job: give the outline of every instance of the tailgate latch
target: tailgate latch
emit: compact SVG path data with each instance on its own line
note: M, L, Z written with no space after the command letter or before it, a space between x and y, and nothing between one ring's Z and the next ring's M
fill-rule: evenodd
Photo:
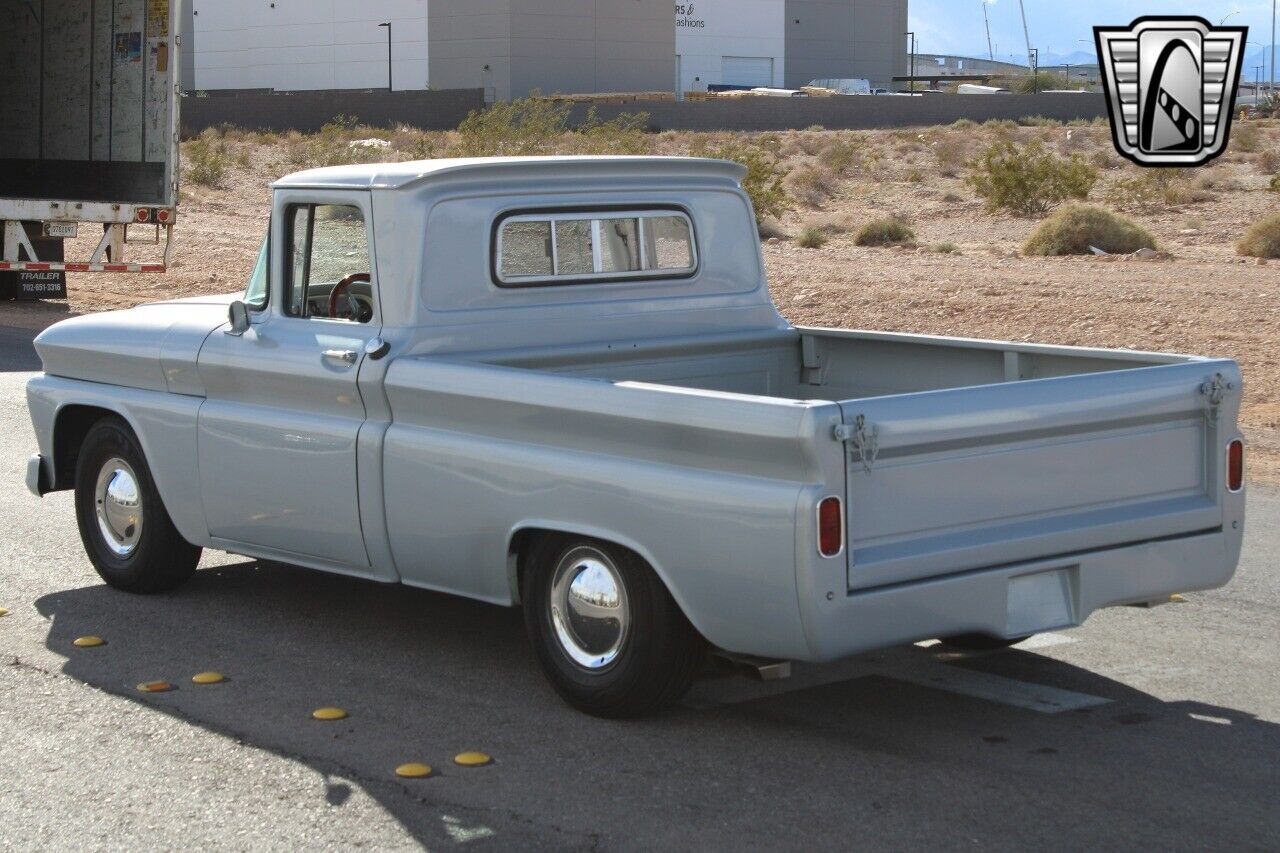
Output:
M1200 393L1206 398L1207 408L1206 415L1210 423L1217 423L1221 405L1228 392L1234 390L1235 384L1225 378L1222 374L1218 373L1211 379L1204 382L1200 387Z
M835 440L852 444L865 471L869 474L878 456L878 425L868 425L864 414L858 414L853 425L843 424L836 425L833 431L833 436Z

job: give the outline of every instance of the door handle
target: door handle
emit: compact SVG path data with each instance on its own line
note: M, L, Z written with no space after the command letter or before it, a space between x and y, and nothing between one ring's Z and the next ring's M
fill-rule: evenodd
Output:
M327 349L322 354L323 358L333 361L338 361L349 366L353 365L357 362L358 355L355 350L333 349Z

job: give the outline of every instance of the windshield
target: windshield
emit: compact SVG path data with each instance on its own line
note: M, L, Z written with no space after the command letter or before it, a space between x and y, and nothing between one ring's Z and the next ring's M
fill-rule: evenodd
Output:
M270 228L268 228L267 234L262 243L258 257L246 288L243 300L251 310L261 310L267 305L269 292L268 283L268 252Z

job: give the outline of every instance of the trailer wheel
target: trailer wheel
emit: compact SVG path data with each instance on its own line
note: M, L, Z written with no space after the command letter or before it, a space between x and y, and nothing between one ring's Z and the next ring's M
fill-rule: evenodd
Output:
M136 593L154 593L173 589L187 580L194 572L202 549L185 541L174 526L160 498L139 443L127 423L117 417L107 417L91 427L82 444L76 467L75 505L80 536L92 564L104 581L113 588Z
M652 568L633 552L605 542L581 537L546 537L534 548L522 581L526 626L538 661L553 686L566 702L588 714L611 718L637 717L655 713L675 703L687 690L705 657L706 643L686 618Z
M1012 638L1006 638L978 633L970 633L940 639L946 645L958 649L972 651L985 651L1001 649L1010 647L1029 639L1031 635Z

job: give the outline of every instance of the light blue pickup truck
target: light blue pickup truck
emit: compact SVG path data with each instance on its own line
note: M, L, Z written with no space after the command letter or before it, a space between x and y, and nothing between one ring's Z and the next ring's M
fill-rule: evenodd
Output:
M827 661L882 646L935 637L966 645L1006 645L1041 631L1079 625L1096 609L1226 584L1238 563L1244 517L1241 375L1233 360L790 326L770 302L752 211L738 164L698 159L567 157L437 161L314 169L275 183L270 231L243 295L182 300L66 320L36 339L45 370L27 388L39 449L27 472L34 493L71 488L87 555L108 584L134 593L167 590L191 576L203 547L523 607L532 644L551 683L574 706L606 717L649 713L679 698L711 650L777 670L785 660Z

